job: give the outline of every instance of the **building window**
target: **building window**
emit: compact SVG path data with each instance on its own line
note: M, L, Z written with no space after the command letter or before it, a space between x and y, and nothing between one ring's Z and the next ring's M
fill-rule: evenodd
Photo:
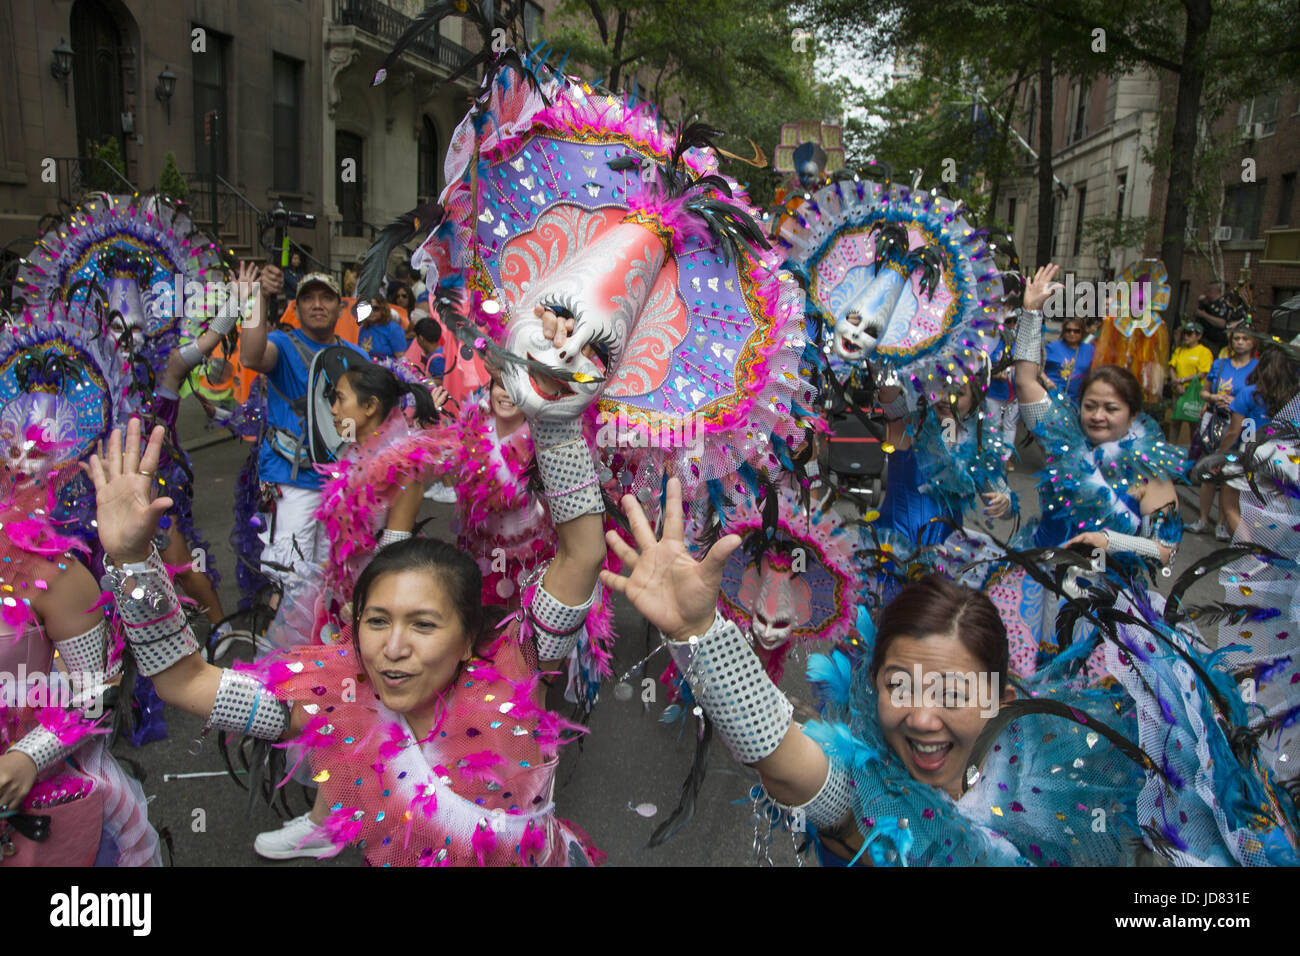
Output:
M1117 179L1117 196L1115 214L1115 218L1118 220L1123 218L1127 184L1127 171L1119 173Z
M1274 94L1256 96L1239 106L1237 121L1238 132L1242 138L1257 138L1271 135L1276 132L1279 103L1279 95Z
M1292 224L1292 213L1294 202L1297 173L1293 172L1282 175L1281 191L1276 226L1288 226Z
M1079 186L1078 195L1076 217L1073 230L1072 255L1076 257L1081 255L1084 217L1087 191L1085 186Z
M418 146L418 201L422 203L432 200L438 195L438 154L436 129L428 116L423 116L421 125Z
M1222 221L1222 225L1233 228L1231 241L1259 239L1260 230L1267 179L1256 182L1231 187L1226 190Z
M226 93L229 79L227 65L229 61L230 38L205 27L206 36L205 51L192 53L196 168L201 176L210 177L213 172L224 177L228 172L227 150L229 117Z
M1038 113L1037 87L1031 85L1028 90L1026 109L1026 141L1033 147Z
M301 62L276 54L273 59L272 97L273 107L272 127L273 137L273 188L278 191L297 192L301 189L300 143L301 137Z
M1082 139L1087 133L1087 109L1090 92L1090 83L1080 83L1076 86L1074 100L1074 118L1071 142Z
M530 47L534 47L541 42L541 34L543 23L543 10L541 6L531 0L525 0L523 12L523 20L526 44Z
M340 170L336 178L336 201L341 216L340 235L347 237L359 237L363 235L364 219L363 192L364 183L363 170L364 138L355 134L338 130L335 135L335 146L336 168ZM342 160L348 158L355 159L354 175L344 178Z
M1016 197L1009 197L1007 201L1007 211L1006 220L1009 231L1014 233L1016 226L1016 213L1017 201Z

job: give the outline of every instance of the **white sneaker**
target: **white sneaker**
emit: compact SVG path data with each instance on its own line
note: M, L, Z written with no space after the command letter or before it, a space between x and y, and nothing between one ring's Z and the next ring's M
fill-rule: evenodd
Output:
M436 482L428 488L423 497L436 503L454 504L458 501L455 489Z
M1218 541L1225 542L1230 541L1232 537L1225 525L1220 524L1216 527L1215 536Z
M302 858L326 859L337 855L341 850L324 831L310 820L309 814L304 814L285 823L280 829L259 834L254 841L254 851L265 859L280 860Z

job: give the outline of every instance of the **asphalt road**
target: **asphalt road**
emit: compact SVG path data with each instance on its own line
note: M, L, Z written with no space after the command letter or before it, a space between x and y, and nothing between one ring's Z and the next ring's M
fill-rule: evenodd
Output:
M757 775L734 762L718 742L712 746L710 769L694 819L667 845L647 850L646 839L677 803L680 787L690 765L694 744L693 732L658 722L665 703L660 687L657 702L643 705L637 680L637 694L622 702L607 688L589 723L590 733L582 743L568 746L562 758L555 799L559 815L580 824L608 855L608 864L624 866L745 865L753 863L753 835L747 791ZM154 825L171 833L177 866L316 866L316 860L267 863L252 851L253 836L282 822L273 810L260 802L249 812L247 794L227 776L214 739L195 744L203 721L169 707L169 737L137 750L120 741L114 750L138 763L146 773L144 784ZM213 559L224 576L219 594L228 613L238 606L229 537L234 483L249 446L204 429L204 416L196 402L182 403L180 429L184 445L191 450L197 478L196 519L213 544ZM646 651L644 620L624 604L617 612L616 673L620 674L638 662ZM1009 481L1030 516L1036 505L1031 475L1038 464L1036 448L1030 448ZM421 517L433 516L426 533L446 535L453 507L425 502ZM1213 537L1188 536L1178 558L1182 567L1213 549ZM775 865L797 865L788 836L780 836L770 851ZM800 665L789 667L782 689L807 699ZM1198 584L1191 597L1199 602L1223 598L1212 580ZM297 813L308 806L301 788L290 783L289 797ZM360 853L350 849L325 865L359 865ZM646 671L656 676L666 663L661 652ZM213 774L176 780L172 774Z

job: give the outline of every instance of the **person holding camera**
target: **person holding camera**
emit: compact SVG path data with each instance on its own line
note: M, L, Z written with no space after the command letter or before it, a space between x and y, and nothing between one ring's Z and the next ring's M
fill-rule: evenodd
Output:
M259 450L258 475L261 486L261 530L263 573L285 585L289 583L280 568L289 568L300 577L308 568L320 565L327 556L328 542L314 515L319 505L323 480L310 459L310 436L302 409L308 400L308 378L313 357L333 344L351 349L364 362L367 353L334 334L344 306L335 279L324 273L309 273L298 282L296 303L299 327L269 331L266 299L283 294L283 271L271 264L253 272L253 281L260 280L261 290L251 325L247 323L240 334L240 360L244 366L263 374L268 384L266 430Z

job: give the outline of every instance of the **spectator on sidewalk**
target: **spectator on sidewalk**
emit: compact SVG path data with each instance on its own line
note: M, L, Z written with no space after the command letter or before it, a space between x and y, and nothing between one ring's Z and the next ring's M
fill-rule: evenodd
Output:
M1173 413L1174 431L1171 437L1172 443L1179 446L1188 444L1191 424L1200 421L1204 401L1200 398L1201 380L1211 369L1214 359L1211 351L1201 343L1203 331L1200 325L1190 320L1181 329L1182 342L1171 357L1172 384L1177 394Z
M363 308L358 308L358 314L363 320L357 343L374 359L396 359L401 357L407 348L406 338L397 317L389 307L388 301L382 296L376 296L369 302L370 308L367 313Z
M434 319L425 317L415 324L413 340L403 356L404 361L440 385L445 374L446 366L445 352L442 346L443 330L441 324Z

